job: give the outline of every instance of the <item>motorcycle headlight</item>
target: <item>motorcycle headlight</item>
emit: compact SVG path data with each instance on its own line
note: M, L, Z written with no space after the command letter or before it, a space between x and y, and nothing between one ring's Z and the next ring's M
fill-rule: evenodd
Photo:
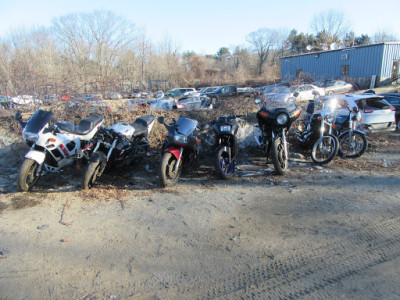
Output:
M334 119L334 115L330 114L329 113L326 117L326 118L329 123L333 123L335 118Z
M228 133L231 129L231 125L222 125L221 127L220 125L220 129L221 133L223 131L228 131Z
M187 136L183 135L175 135L174 138L174 142L184 144L188 143L187 142Z
M282 113L278 115L277 118L277 123L280 125L285 125L288 121L288 116L286 114Z
M23 135L24 139L30 141L35 142L39 139L39 135L36 133L28 132L24 132Z

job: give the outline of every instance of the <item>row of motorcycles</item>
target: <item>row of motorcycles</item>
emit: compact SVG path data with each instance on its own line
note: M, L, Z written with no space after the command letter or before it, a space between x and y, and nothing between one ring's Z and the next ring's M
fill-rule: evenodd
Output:
M30 191L37 182L43 172L55 172L73 164L86 164L82 185L84 189L91 188L106 170L139 163L148 152L149 146L148 136L155 122L154 115L143 115L130 124L121 122L106 128L102 115L93 115L81 120L76 127L72 122L60 121L50 124L54 113L38 109L27 122L23 122L21 114L17 112L15 116L23 128L22 134L24 140L30 147L20 168L17 183L19 191ZM223 115L208 123L199 124L197 120L182 116L177 120L166 122L164 117L159 117L158 122L164 125L167 131L161 150L161 161L159 167L159 176L160 184L165 187L175 185L178 181L184 166L198 166L199 146L202 141L199 137L202 132L212 129L215 140L213 148L213 158L216 171L221 179L228 179L233 176L235 169L235 160L238 154L238 144L236 135L239 128L238 120L242 115ZM316 100L309 103L304 129L295 132L297 139L303 146L311 148L311 156L314 163L323 164L330 162L338 153L345 157L358 157L366 151L367 141L364 133L356 129L356 123L362 120L356 104L345 105L347 112L337 117L337 100L333 98L325 101ZM255 100L260 109L256 114L261 135L256 137L257 143L264 151L268 161L271 156L276 173L283 175L288 170L289 152L288 132L299 117L302 110L295 104L294 98L285 101L279 100L265 102L262 106L260 99Z

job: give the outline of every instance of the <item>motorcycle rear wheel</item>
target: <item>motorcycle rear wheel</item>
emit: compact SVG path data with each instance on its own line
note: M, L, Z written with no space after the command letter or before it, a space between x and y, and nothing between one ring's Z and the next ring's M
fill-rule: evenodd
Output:
M181 171L181 166L178 166L178 168L175 172L175 166L178 160L176 158L172 153L168 152L167 152L163 155L162 160L160 166L159 172L159 176L160 184L164 187L166 187L175 185L178 181L180 177Z
M32 188L37 182L40 177L41 173L41 166L34 160L26 158L23 162L20 168L17 181L17 185L20 191L22 192L26 192L31 190Z
M276 138L273 142L271 152L272 159L275 170L279 175L284 175L287 169L288 165L288 159L285 154L283 142L281 138Z
M344 132L339 136L339 154L344 157L351 158L355 158L361 156L366 150L368 143L368 142L364 134L359 133L361 132L354 131L352 132L352 136L351 141L349 135L349 130L348 130Z
M311 155L312 157L313 162L317 164L326 164L328 163L337 155L338 151L339 142L336 136L330 135L325 135L318 139L314 144Z
M87 168L85 173L82 185L83 189L88 189L93 187L97 178L100 176L99 174L101 166L100 162L90 162L90 163Z
M227 152L222 149L224 148L218 148L216 152L215 151L214 161L215 167L219 177L225 180L229 179L233 176L235 167L235 163L233 159L230 164L229 161L229 156Z

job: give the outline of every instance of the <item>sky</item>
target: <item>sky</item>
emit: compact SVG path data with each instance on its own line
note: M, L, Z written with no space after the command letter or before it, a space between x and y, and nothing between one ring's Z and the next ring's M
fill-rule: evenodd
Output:
M214 54L222 47L247 46L246 37L249 33L260 28L278 28L295 29L299 32L313 33L310 24L314 16L330 9L342 12L356 35L367 34L371 37L376 32L380 30L388 31L400 38L400 0L383 0L372 2L361 0L327 0L323 1L307 0L288 0L284 1L276 0L246 0L242 1L228 0L204 0L200 1L162 0L52 0L0 0L1 21L0 26L0 37L6 37L11 30L23 28L28 30L34 27L51 27L51 19L72 13L89 13L95 10L103 10L110 11L123 17L145 32L149 40L155 44L166 39L172 40L181 52L188 51L193 51L199 54Z

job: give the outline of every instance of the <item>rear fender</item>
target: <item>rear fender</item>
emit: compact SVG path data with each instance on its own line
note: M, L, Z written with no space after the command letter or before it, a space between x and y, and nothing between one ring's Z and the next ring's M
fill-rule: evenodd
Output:
M164 151L167 152L168 152L172 154L176 157L177 160L179 160L181 152L182 151L178 148L175 148L171 147L169 148L168 148Z

